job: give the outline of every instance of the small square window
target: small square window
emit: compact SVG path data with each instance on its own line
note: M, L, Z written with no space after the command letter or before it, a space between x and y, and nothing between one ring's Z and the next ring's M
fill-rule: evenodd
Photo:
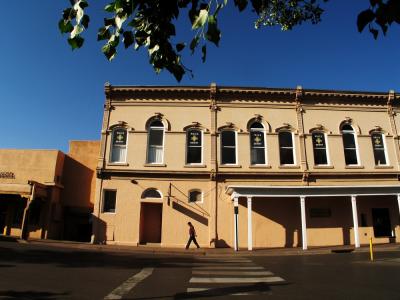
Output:
M103 205L103 212L106 213L115 213L116 201L116 191L110 190L104 190Z
M198 190L193 190L189 192L189 202L191 203L198 202L202 202L202 192Z

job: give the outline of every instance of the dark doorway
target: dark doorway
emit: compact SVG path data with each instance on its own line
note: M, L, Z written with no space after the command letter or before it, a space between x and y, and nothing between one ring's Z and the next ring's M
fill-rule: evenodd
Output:
M2 234L4 233L4 229L6 224L6 219L8 207L8 203L5 203L5 201L0 201L0 234Z
M392 236L390 218L389 209L387 208L373 208L372 211L374 234L375 237L388 237Z
M153 243L161 243L161 238L162 216L162 204L158 203L141 203L140 227L140 244Z

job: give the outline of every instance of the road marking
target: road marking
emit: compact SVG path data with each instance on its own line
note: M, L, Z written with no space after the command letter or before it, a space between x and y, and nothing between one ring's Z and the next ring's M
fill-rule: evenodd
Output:
M211 292L215 292L217 293L219 292L214 289L216 288L188 288L187 291L187 293ZM251 292L239 292L237 293L232 293L228 295L235 296L254 295L257 293ZM227 296L226 294L225 296Z
M144 268L138 273L131 277L114 290L108 295L103 299L107 300L118 299L122 299L122 297L128 293L140 282L152 274L154 268Z
M197 275L207 275L211 274L216 275L236 275L241 276L239 275L248 276L269 276L273 275L273 273L269 271L247 271L249 272L243 271L229 271L205 270L194 270L193 269L192 274Z
M211 261L217 263L250 263L253 262L249 259L222 259L222 260L214 258L196 258L196 261Z
M172 262L170 263L163 263L163 265L177 266L188 267L201 267L199 266L208 267L216 267L221 266L221 264L213 263L185 263L175 262L177 263ZM236 266L237 265L245 265L250 266L255 264L252 263L236 263L238 264L227 263L226 265Z
M237 266L201 266L193 268L193 270L265 270L265 268L261 266L245 266L247 267Z
M249 278L245 278L237 277L239 278L219 277L208 278L196 277L192 277L189 282L192 283L265 283L282 282L285 280L280 277L269 277Z

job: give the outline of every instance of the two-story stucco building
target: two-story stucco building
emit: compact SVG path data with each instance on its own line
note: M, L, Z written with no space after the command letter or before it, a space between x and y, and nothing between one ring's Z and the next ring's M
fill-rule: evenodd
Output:
M353 244L357 247L368 242L370 238L379 243L399 241L400 158L399 143L400 108L398 97L394 92L384 93L311 90L232 87L219 87L214 84L208 87L112 86L107 84L105 88L106 97L102 129L100 157L98 161L94 211L94 241L135 245L153 243L171 247L184 247L188 237L187 221L194 223L201 247L241 247L251 249L257 247L301 247Z

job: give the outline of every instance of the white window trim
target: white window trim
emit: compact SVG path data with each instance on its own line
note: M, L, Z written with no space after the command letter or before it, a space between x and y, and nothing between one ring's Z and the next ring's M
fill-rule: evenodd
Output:
M372 134L380 134L382 137L383 142L384 146L384 153L386 161L386 164L375 164L375 166L389 166L390 164L388 155L387 150L387 148L386 137L384 133L380 131L373 131L370 136L372 137ZM375 162L375 158L374 147L372 144L372 148L374 159L374 164Z
M297 166L296 151L296 147L294 137L294 133L290 131L284 130L282 130L278 132L278 138L279 156L279 164L281 160L280 154L281 156L281 147L279 144L279 133L283 132L287 132L291 133L292 141L292 148L293 160L293 164L280 164L280 166ZM285 149L288 149L286 146Z
M127 128L123 127L116 127L112 129L112 131L110 145L109 162L113 164L125 164L127 163L128 149L128 142L129 136ZM114 145L113 146L114 134L115 130L117 130L118 129L124 129L126 132L126 137L125 154L124 161L113 161L112 158L113 151ZM118 146L116 147L121 147L119 146Z
M197 188L189 190L188 195L188 203L200 204L204 203L204 194L202 190L200 189L195 189ZM201 196L201 200L199 201L190 201L190 193L192 192L196 192L194 191L200 192Z
M203 165L204 161L204 131L200 129L194 128L190 128L186 130L186 139L185 156L185 164L188 165ZM201 133L201 142L202 140L201 149L201 162L199 163L189 163L187 159L188 150L189 146L187 142L187 138L189 131L194 131L192 130L200 131Z
M105 188L107 189L103 189L102 196L101 213L104 214L116 214L117 210L117 190L115 189L111 189ZM105 192L107 191L115 191L115 207L114 212L106 212L104 211L105 197Z
M264 166L268 165L267 147L266 132L264 125L260 123L263 127L263 129L259 128L250 128L249 142L250 144L250 165L253 166ZM251 163L252 159L251 154L251 150L253 149L251 143L251 132L263 132L264 138L264 152L265 162L262 164L253 164Z
M357 164L346 164L345 158L344 156L345 165L348 166L361 166L361 161L359 151L358 138L355 130L352 124L346 124L349 125L352 127L352 131L351 132L348 130L344 130L344 132L341 128L342 139L343 149L345 151L346 148L344 146L343 132L347 133L347 134L351 133L353 135L355 143L356 150ZM350 149L349 147L348 149ZM344 154L344 152L342 153Z
M221 131L220 146L220 159L221 165L226 166L237 166L238 164L238 151L237 132L238 131L234 130L225 129ZM231 131L235 133L235 163L222 163L223 144L222 143L222 132L224 132L225 131ZM227 147L231 147L233 146L229 146Z
M147 143L146 164L153 165L162 165L164 164L164 160L165 142L165 126L161 127L152 127L151 124L150 125L147 132ZM152 129L153 128L156 130L162 130L163 132L163 140L161 162L149 162L149 157L150 143L149 145L150 139L150 132ZM163 122L161 121L160 121L161 123Z
M327 163L325 164L315 164L315 156L314 159L314 166L322 166L326 167L327 166L331 166L330 154L329 149L328 136L326 132L321 132L323 131L314 130L316 131L312 131L311 135L315 133L323 133L325 141L326 147L325 149L327 158ZM314 144L312 139L313 154L314 156Z

